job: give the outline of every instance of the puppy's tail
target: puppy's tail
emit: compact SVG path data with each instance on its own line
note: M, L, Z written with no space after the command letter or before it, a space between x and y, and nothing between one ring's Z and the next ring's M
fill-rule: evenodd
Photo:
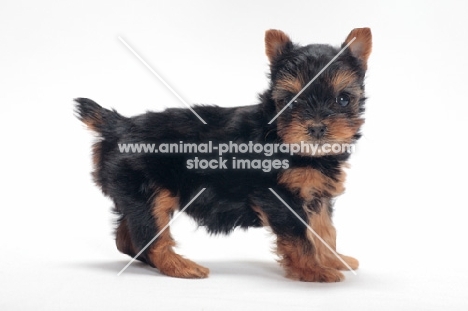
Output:
M77 98L73 100L76 102L75 111L77 118L85 124L91 130L95 132L104 139L109 139L118 136L119 132L123 132L128 122L128 118L122 116L114 110L109 110L102 107L92 100L85 98Z

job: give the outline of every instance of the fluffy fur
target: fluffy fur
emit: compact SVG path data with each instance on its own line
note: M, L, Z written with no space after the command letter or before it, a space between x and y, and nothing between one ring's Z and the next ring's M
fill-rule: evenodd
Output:
M343 279L342 269L347 268L308 231L305 226L267 189L272 187L331 247L336 248L336 233L331 221L333 199L344 191L344 168L350 154L344 153L319 156L279 154L273 157L288 161L289 167L270 171L229 169L219 170L187 169L186 162L198 154L121 153L118 147L119 143L191 143L223 143L231 141L238 143L318 143L353 143L359 138L365 101L364 78L371 47L371 32L367 27L351 31L342 47L355 38L351 46L340 55L272 124L267 124L341 49L320 43L303 46L296 45L280 30L268 30L265 37L266 53L270 63L270 86L259 98L259 105L225 108L213 106L193 106L194 110L206 121L206 126L188 109L173 108L160 112L150 112L129 118L103 108L91 100L84 98L75 98L77 117L100 137L93 147L94 179L105 194L115 202L115 211L119 216L116 232L117 249L133 257L169 222L173 213L187 204L203 188L207 188L185 211L212 234L229 233L237 227L243 228L269 226L277 238L277 252L288 277L304 281L335 282ZM138 258L167 275L188 278L202 278L208 276L209 270L175 253L172 248L175 244L168 228ZM342 255L343 260L355 269L359 266L357 260ZM264 154L243 154L244 159L268 159ZM218 154L200 154L204 159L218 158ZM222 157L229 159L238 155L229 154Z

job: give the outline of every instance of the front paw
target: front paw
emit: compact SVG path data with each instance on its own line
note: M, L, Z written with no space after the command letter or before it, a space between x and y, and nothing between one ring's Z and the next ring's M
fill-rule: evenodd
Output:
M334 256L333 257L329 256L328 258L324 260L322 258L322 264L328 267L331 267L340 270L349 270L350 267L353 271L354 270L358 269L359 265L359 261L356 259L352 257L339 254L339 255L342 260L339 259ZM344 261L347 265L346 265L342 262Z
M339 254L342 261L335 257L328 264L324 264L328 267L332 267L339 270L349 270L350 267L353 271L360 267L359 266L359 261L355 258L352 257ZM344 261L348 266L347 266L342 262Z
M340 257L354 270L358 269L359 267L359 261L356 259L352 257L343 255L340 254ZM342 268L338 268L341 270L348 270L348 267L344 267Z

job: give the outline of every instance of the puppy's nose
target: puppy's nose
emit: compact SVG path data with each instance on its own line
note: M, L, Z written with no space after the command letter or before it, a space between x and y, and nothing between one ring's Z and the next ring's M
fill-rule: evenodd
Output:
M316 125L318 126L313 126L308 128L309 134L313 137L317 139L319 139L323 137L325 135L327 128L325 125Z

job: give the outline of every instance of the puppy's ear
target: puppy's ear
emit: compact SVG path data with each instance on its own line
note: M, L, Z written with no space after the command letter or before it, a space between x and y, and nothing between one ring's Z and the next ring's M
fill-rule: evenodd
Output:
M271 29L266 31L265 36L265 42L266 54L271 64L279 55L292 48L292 43L289 37L283 32L279 30Z
M351 50L352 55L359 59L361 62L364 70L367 70L367 61L372 49L372 36L370 28L357 28L352 30L342 45L342 47L346 46L351 40L355 39L349 47L350 52Z

